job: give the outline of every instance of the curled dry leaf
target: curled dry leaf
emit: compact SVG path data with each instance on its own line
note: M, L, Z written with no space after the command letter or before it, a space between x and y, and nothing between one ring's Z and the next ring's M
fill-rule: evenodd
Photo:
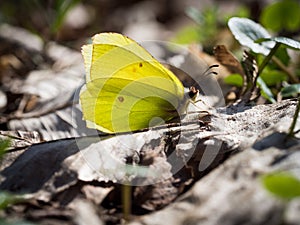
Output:
M231 73L235 73L239 74L243 76L244 72L242 66L236 57L223 45L217 45L214 49L214 55L218 61L228 69Z

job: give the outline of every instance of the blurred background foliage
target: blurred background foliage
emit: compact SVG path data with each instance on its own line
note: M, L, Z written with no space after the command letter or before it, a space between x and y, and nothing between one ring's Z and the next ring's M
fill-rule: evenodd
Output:
M208 47L224 40L227 36L224 36L224 29L229 18L233 16L247 17L261 23L264 26L275 32L286 34L284 36L299 35L300 19L300 6L298 0L282 0L278 1L264 0L256 0L226 1L214 0L209 1L191 0L184 1L178 0L125 0L121 1L117 0L45 0L41 1L37 0L2 0L0 3L0 22L9 24L25 28L37 34L44 40L53 40L76 45L76 40L92 36L94 33L98 33L104 31L113 31L125 33L133 38L140 39L166 39L185 44L195 42L199 42Z
M36 34L45 42L54 41L78 50L92 36L96 33L107 31L120 32L138 41L145 40L163 40L175 42L179 44L200 44L205 53L213 54L213 47L219 44L224 45L241 61L243 49L233 37L227 26L229 18L235 16L249 18L261 24L274 36L283 36L298 40L300 36L300 4L298 0L194 0L122 0L42 0L1 0L0 5L0 24L6 23L18 27L24 28ZM275 54L281 63L270 63L261 76L270 89L276 94L290 82L287 73L294 73L296 77L300 77L299 53L288 51L284 47ZM225 83L235 86L241 86L242 80L237 74L225 79ZM257 54L256 58L259 64L263 57Z

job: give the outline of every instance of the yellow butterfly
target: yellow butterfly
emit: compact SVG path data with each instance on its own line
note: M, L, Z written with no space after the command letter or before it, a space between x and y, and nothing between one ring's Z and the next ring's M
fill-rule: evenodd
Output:
M92 44L82 46L86 75L86 83L82 88L80 94L80 102L84 118L87 122L87 126L91 128L95 128L103 132L110 133L126 132L138 130L167 122L185 113L187 107L191 99L195 100L198 91L192 87L189 93L184 93L184 87L177 77L154 58L142 47L137 43L129 38L117 33L101 33L94 36Z

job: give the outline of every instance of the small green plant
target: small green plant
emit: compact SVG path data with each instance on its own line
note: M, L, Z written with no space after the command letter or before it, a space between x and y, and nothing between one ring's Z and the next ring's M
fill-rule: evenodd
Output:
M258 75L261 75L260 79L257 80L258 84L262 90L263 97L265 95L270 102L275 102L274 94L267 95L264 93L272 93L268 88L267 81L269 84L285 81L289 81L291 84L299 81L297 76L291 72L287 72L284 65L288 62L283 62L287 56L286 49L288 48L296 50L300 50L300 42L286 37L272 37L265 28L251 20L246 18L233 17L229 20L228 25L236 40L242 45L249 48L252 52L256 54L257 59L260 63L258 73ZM287 90L285 90L285 96L288 96ZM286 80L284 73L289 77ZM273 78L272 83L270 83L270 78ZM295 89L293 89L293 93L289 94L294 94ZM261 77L265 77L264 81ZM274 82L274 76L276 78Z
M288 172L277 172L273 173L267 174L262 177L262 183L265 188L271 193L276 196L283 199L289 200L295 198L300 197L300 180L297 178L292 174Z
M24 201L24 199L22 196L14 194L4 191L0 191L0 210L4 210L5 209L9 206L15 204L19 202ZM2 160L2 159L10 145L11 145L11 141L8 139L6 139L0 138L0 160ZM34 224L22 221L8 222L7 220L1 219L0 220L0 224L7 225L32 225Z
M264 8L260 17L260 21L263 26L275 32L293 32L298 30L300 26L300 5L298 1L296 0L279 0L281 1L276 1L265 8Z
M35 225L35 224L23 221L9 221L2 219L0 219L0 224L3 225Z
M13 204L19 201L19 197L18 197L15 195L8 193L9 192L0 191L0 210L6 209L8 205ZM0 138L0 160L2 160L2 159L10 145L11 145L11 141L8 139L4 139Z
M200 10L194 7L188 7L185 9L185 13L189 18L195 22L193 25L186 26L180 30L176 35L173 41L179 44L183 44L200 43L209 50L212 49L219 36L218 35L221 30L225 27L228 20L233 14L231 13L226 13L220 12L220 8L216 5L204 8L200 12ZM240 7L234 12L234 15L247 17L250 13L248 7Z
M260 63L257 76L258 76L257 83L261 89L261 94L271 102L275 102L275 99L272 91L271 91L266 83L270 81L270 77L274 78L274 74L281 75L280 68L289 78L285 81L290 83L284 87L283 87L279 93L282 96L294 96L299 94L299 80L296 75L286 70L284 64L285 64L284 59L287 55L286 50L287 48L295 50L300 50L300 42L297 41L290 38L278 36L272 37L264 27L250 19L234 17L229 20L228 25L235 38L240 44L249 48L252 52L256 54L257 58ZM289 133L290 137L294 134L294 129L298 116L300 104L298 101L298 104ZM265 77L266 81L262 79L262 75L266 70ZM281 77L279 82L282 82Z
M201 43L205 44L207 41L212 39L216 34L218 30L218 10L216 7L212 7L204 9L203 11L199 11L199 10L193 7L189 7L185 10L187 15L187 16L191 18L195 23L194 25L190 25L185 27L177 33L177 34L173 41L180 44ZM205 32L201 31L205 30Z
M6 151L9 147L11 145L11 141L8 139L4 139L0 138L0 160L1 160L6 152Z
M32 31L40 36L45 40L52 40L56 38L57 33L63 24L63 23L68 11L73 7L81 1L79 0L48 0L44 1L32 0L28 0L24 1L18 1L18 4L14 1L6 1L0 2L1 11L0 14L0 23L2 21L20 26Z
M54 2L54 11L55 13L51 22L50 30L53 34L57 32L59 30L63 23L68 11L74 7L74 6L80 2L80 0L57 0L55 1Z

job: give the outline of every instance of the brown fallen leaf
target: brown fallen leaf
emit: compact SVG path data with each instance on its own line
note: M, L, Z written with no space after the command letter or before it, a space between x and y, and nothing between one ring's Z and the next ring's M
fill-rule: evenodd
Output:
M214 55L218 61L228 69L231 73L235 73L240 74L243 76L244 73L243 68L241 64L235 56L223 45L217 45L214 49Z

